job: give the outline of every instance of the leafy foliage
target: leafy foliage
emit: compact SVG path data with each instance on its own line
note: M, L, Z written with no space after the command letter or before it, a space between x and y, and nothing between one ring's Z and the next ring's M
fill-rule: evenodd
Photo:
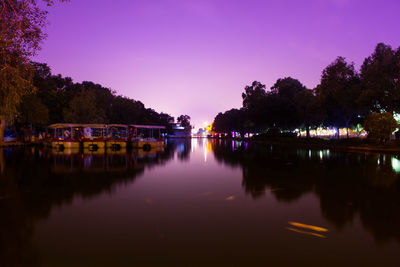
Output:
M361 89L358 75L354 68L354 63L348 64L343 57L338 57L336 60L323 70L321 79L321 83L317 86L316 91L326 109L327 117L326 115L325 124L336 127L344 127L348 128L351 121L359 114L361 114L361 108L358 101Z
M365 120L364 125L365 130L369 133L369 137L376 138L383 141L387 140L395 129L399 126L398 125L392 114L388 112L383 112L385 113L372 113L367 116Z
M190 118L191 120L190 116L186 115L180 115L177 119L177 121L181 126L185 128L185 130L189 131L193 128L192 127L190 123Z
M104 123L105 113L104 108L97 106L96 102L96 94L92 91L83 91L77 95L72 98L67 108L65 108L63 112L64 116L64 120L67 122L76 123Z
M35 90L32 82L33 74L33 69L30 63L30 59L40 48L40 44L46 36L43 29L46 24L46 17L47 13L39 8L36 0L2 0L0 3L0 115L5 116L8 122L12 123L18 115L18 109L24 95L32 94ZM44 0L49 6L54 2L51 0ZM2 142L2 132L0 135L0 142ZM0 126L0 132L5 130Z
M389 46L382 43L379 43L376 47L372 55L366 58L361 68L361 76L364 89L362 95L362 99L365 105L375 111L379 111L384 110L390 112L397 111L395 112L400 112L400 48L394 50Z
M295 96L307 88L297 80L290 77L287 77L282 79L278 79L275 84L271 88L270 99L271 97L275 98L275 102L277 103L276 108L273 115L274 117L274 125L286 129L292 129L296 127L298 123L298 117L293 115L296 114L297 109Z
M297 117L299 123L303 123L306 130L307 137L310 137L310 127L317 125L325 118L325 110L323 107L322 101L318 98L320 97L314 95L313 91L305 89L298 92L295 97Z
M146 108L144 104L138 101L122 96L117 95L113 90L91 82L85 81L81 83L73 83L71 78L58 75L52 75L49 67L45 64L32 62L35 69L33 81L37 91L25 98L19 110L18 123L25 124L29 123L42 124L46 121L45 109L48 111L47 122L50 123L67 122L78 123L110 123L133 124L155 124L168 126L170 121L173 121L173 117L164 113L158 113L152 109ZM190 126L190 117L185 115L188 120Z
M244 109L239 110L237 109L232 109L223 113L219 113L215 118L213 124L213 130L219 132L229 132L233 131L238 132L242 132L248 127L252 125L246 125L246 110Z
M42 102L38 96L34 94L29 94L31 95L26 95L22 98L22 102L20 108L20 116L18 119L19 122L25 124L32 124L41 125L43 126L47 124L49 120L49 114L48 109Z
M16 55L13 59L4 64L2 64L0 72L0 113L7 118L8 122L13 122L18 112L18 108L23 96L34 92L35 88L32 83L32 68L29 64L25 64L22 59L17 56Z

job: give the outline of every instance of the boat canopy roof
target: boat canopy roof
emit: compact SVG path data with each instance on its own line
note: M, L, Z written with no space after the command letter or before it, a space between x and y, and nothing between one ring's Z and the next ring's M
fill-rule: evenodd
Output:
M98 128L113 127L120 127L127 128L128 126L128 125L120 124L83 124L65 123L58 123L50 125L49 124L48 128L61 128L80 127ZM130 127L148 129L166 129L166 127L165 126L153 125L129 125L129 126Z
M131 127L139 128L154 129L166 129L166 127L164 126L147 125L128 125Z
M57 123L55 124L49 125L48 128L65 128L78 127L82 127L85 125L81 124L65 123Z
M122 127L127 128L128 126L129 125L119 124L107 124L107 127Z
M83 124L82 126L86 128L105 128L106 125L104 124Z

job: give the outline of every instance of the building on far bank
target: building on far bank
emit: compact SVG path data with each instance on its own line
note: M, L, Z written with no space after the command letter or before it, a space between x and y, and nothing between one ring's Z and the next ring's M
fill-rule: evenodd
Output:
M181 126L177 124L174 124L172 128L173 134L169 134L168 137L171 138L190 138L191 136L191 132L190 128L189 130L184 127Z

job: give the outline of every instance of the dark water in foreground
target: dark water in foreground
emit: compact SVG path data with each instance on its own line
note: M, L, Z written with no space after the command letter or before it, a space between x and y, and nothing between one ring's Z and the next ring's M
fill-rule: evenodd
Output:
M316 266L400 266L400 160L392 155L347 153L324 150L291 149L229 141L194 139L169 141L164 151L110 153L106 154L76 153L72 152L58 153L41 149L0 149L0 266L18 266L22 264L45 266L116 266L120 265L139 266L159 265L184 266L275 266L279 265Z

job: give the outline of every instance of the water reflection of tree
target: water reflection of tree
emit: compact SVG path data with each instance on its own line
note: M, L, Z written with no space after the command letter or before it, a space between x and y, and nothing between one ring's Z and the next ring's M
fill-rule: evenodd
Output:
M230 144L224 143L220 144L214 143L213 151L217 160L226 164L243 167L243 189L254 198L262 197L266 190L270 190L273 195L280 201L290 202L298 199L306 193L311 192L318 196L320 200L321 213L340 230L358 214L364 227L372 233L377 242L383 242L393 239L400 241L400 188L399 175L393 170L390 155L362 154L327 151L316 151L265 146L257 147L249 145L248 149L243 145L234 150L230 149Z
M170 151L175 151L177 154L178 159L182 161L187 161L190 159L191 145L191 139L189 138L180 138L176 139L169 139L167 143L167 147L171 148L173 147L174 149Z
M158 165L163 165L173 157L176 146L172 144L161 151L110 153L102 154L73 152L57 153L39 149L14 149L0 150L0 166L6 166L0 176L0 213L2 218L0 222L0 266L18 266L22 264L39 264L40 258L32 243L32 238L35 220L47 218L54 206L68 205L78 196L84 198L92 198L107 192L112 192L118 185L131 183L148 168Z

